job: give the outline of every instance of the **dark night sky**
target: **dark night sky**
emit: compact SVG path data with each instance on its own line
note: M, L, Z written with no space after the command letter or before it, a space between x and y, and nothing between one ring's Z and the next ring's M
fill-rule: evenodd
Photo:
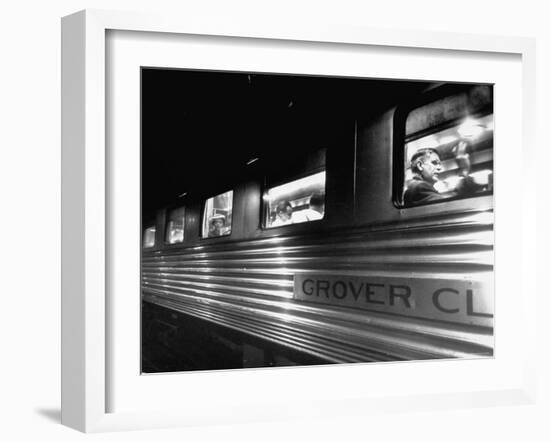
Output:
M142 206L144 215L176 201L183 192L205 195L225 190L221 187L233 182L243 173L247 161L257 157L275 167L285 167L299 152L337 145L342 138L353 135L355 118L363 119L390 107L419 91L428 88L432 83L396 81L198 71L142 69Z

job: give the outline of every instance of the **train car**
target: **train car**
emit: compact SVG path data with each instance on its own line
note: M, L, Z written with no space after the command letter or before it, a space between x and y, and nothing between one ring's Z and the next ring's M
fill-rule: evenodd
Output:
M209 162L191 162L184 171L193 175L193 187L143 214L142 284L143 372L481 357L492 357L494 348L493 238L493 90L491 84L415 83L399 88L399 81L372 81L351 79L332 88L325 87L331 80L234 73L249 86L276 82L293 85L294 94L273 93L286 98L276 117L269 113L273 135L267 136L259 107L249 111L250 124L242 123L229 143L230 151L213 150ZM270 101L257 90L246 103ZM202 146L219 145L220 140L214 136ZM299 85L314 83L302 96ZM243 143L235 141L244 130Z

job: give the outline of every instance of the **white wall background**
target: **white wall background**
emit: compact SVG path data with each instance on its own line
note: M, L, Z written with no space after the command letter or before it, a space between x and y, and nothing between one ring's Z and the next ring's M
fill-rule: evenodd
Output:
M530 36L537 38L538 103L537 110L539 132L537 160L538 167L527 180L517 180L539 186L539 269L542 276L547 235L542 231L548 220L544 191L546 167L549 162L547 137L542 136L550 117L545 101L550 99L548 83L550 76L550 32L544 2L529 0L510 2L465 0L455 3L431 0L339 1L280 0L261 6L259 1L185 1L157 0L154 5L142 0L81 1L55 0L48 2L21 0L4 3L0 13L0 38L2 65L0 72L0 187L3 213L0 219L0 239L2 244L0 332L0 438L4 440L82 440L89 437L99 440L143 441L153 439L206 441L247 440L441 440L550 440L550 430L547 423L550 413L548 341L542 338L550 336L546 312L550 306L541 277L539 289L540 400L535 406L504 406L497 408L369 416L361 419L256 424L252 425L135 432L87 436L60 426L60 33L60 17L84 8L106 8L126 10L166 10L173 14L212 14L222 20L243 14L251 18L268 15L274 22L290 20L306 23L315 20L377 27Z

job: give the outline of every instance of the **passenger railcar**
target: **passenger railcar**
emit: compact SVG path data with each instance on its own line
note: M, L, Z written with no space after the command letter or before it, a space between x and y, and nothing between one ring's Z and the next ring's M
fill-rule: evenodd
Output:
M152 371L327 363L340 363L493 356L494 341L493 240L493 122L492 85L434 84L383 107L368 102L342 117L337 136L280 153L271 148L257 157L248 159L230 182L220 182L204 173L204 184L143 220L142 285L144 338L173 356L165 366L144 364L144 371ZM413 179L422 180L421 167L436 169L436 197L409 205L402 197ZM434 164L410 163L426 150ZM459 184L467 179L472 186L465 192L459 192Z

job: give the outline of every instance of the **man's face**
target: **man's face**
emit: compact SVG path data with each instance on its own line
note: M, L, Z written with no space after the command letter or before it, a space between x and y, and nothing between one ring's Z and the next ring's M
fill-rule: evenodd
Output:
M432 183L432 184L439 180L439 175L443 170L439 156L435 153L428 153L423 157L422 162L419 166L422 178L426 181Z
M281 207L277 209L277 214L279 218L283 221L288 221L291 217L292 209L289 207Z

